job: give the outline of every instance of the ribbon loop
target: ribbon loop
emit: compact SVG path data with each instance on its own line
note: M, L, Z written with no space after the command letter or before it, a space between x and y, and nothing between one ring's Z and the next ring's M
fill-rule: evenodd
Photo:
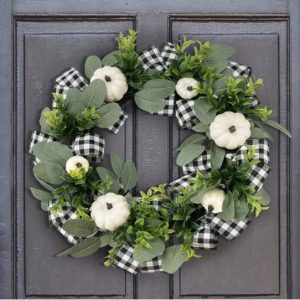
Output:
M217 248L218 242L218 232L217 232L211 228L208 224L204 223L200 225L200 227L194 232L193 237L193 241L192 246L195 248L201 248L206 250L215 249Z

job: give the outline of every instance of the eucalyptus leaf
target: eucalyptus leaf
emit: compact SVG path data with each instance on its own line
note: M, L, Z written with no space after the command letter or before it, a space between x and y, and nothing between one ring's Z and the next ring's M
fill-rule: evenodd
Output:
M100 118L96 125L101 128L107 128L114 125L119 119L121 113L121 109L119 105L116 103L110 103L102 106L98 111L100 115Z
M87 57L87 58L85 62L85 73L86 77L90 79L93 75L96 70L102 67L102 63L99 57L95 55Z
M266 191L264 188L262 188L257 192L255 193L255 197L256 196L261 198L257 201L261 204L265 206L269 205L270 201L271 201L271 197L270 196Z
M64 181L64 177L66 173L65 169L58 164L57 163L47 162L41 162L34 166L33 171L36 176L47 183L55 185L59 185L63 183Z
M99 110L104 102L106 94L106 87L104 81L100 80L101 79L96 79L91 82L81 93L82 93L81 101L84 103L85 107L92 107L99 108Z
M219 214L219 217L225 221L230 221L234 220L235 214L235 210L234 201L230 192L228 192L225 197L225 199L223 203L222 209L222 213Z
M51 193L49 192L44 191L36 188L31 187L30 189L32 194L34 197L42 202L49 202L53 197Z
M222 165L225 157L225 149L217 146L214 142L213 144L212 142L210 151L211 157L211 161L212 167L213 169L217 169L221 168Z
M196 204L200 204L204 195L208 190L203 187L199 188L191 197L190 200L191 202Z
M37 177L35 173L34 174L35 179L39 182L42 187L51 192L55 189L50 185L38 177Z
M161 240L157 238L154 239L147 242L150 244L151 248L135 249L133 255L133 259L134 259L141 263L152 259L158 256L162 255L165 249L165 243Z
M50 143L43 142L39 142L34 145L32 150L33 150L34 155L41 161L39 162L51 162L56 163L63 167L65 167L65 165L68 159L73 156L72 150L68 147L58 142L48 142Z
M145 83L143 88L146 90L151 91L155 91L156 94L163 99L171 95L175 90L175 85L172 81L168 80L160 79L153 79L151 80L150 80Z
M70 255L73 257L77 258L89 256L95 253L100 247L100 242L99 237L91 237L80 242L74 246L65 250L58 254L56 255L59 256L63 256Z
M214 121L216 114L216 109L214 109L212 105L204 98L205 99L201 99L195 100L194 105L194 111L196 116L200 121L202 123L206 125L208 125Z
M217 95L226 90L227 88L227 83L230 76L232 76L232 70L230 69L225 69L223 73L222 71L222 77L217 80L213 85L214 90L215 90Z
M180 150L187 146L191 144L200 144L206 140L204 139L206 139L204 135L200 134L193 134L191 135L185 139L183 143L178 147L178 150Z
M48 211L48 202L45 201L41 201L40 204L41 209L44 211Z
M117 50L118 51L113 51L104 56L102 60L104 66L112 66L116 65L118 61L116 57L120 55L121 52Z
M259 139L262 138L266 138L271 139L270 135L264 130L263 130L260 128L256 127L252 127L251 130L251 138L255 138Z
M165 104L163 97L161 97L157 94L155 90L149 89L145 89L136 93L134 97L135 99L136 105L141 109L148 112L153 113L161 111L164 108Z
M129 161L125 161L123 168L121 172L121 177L120 179L124 190L127 191L133 188L137 183L138 177L137 170L133 162Z
M205 146L198 144L190 144L181 149L181 150L177 157L176 162L178 166L183 166L189 163L199 156L204 152L205 148Z
M86 107L85 104L82 100L82 94L80 90L76 88L70 88L67 92L65 102L66 100L66 104L67 110L72 116L76 117L81 114Z
M123 169L124 164L124 160L121 159L117 154L113 153L110 154L111 164L112 168L114 172L118 179L119 177L120 179L122 169Z
M266 120L265 122L264 120L264 123L278 130L286 135L290 138L292 137L291 133L284 127L278 123L274 121L270 120Z
M239 200L235 200L234 202L235 210L235 218L241 220L246 218L249 212L249 208L247 203L246 202L246 201Z
M101 167L97 167L96 170L100 177L102 181L105 181L107 177L110 181L111 181L112 185L109 191L114 193L118 193L121 187L120 186L118 179L115 174L114 174L109 170L105 168Z
M64 230L71 235L75 235L73 236L84 238L82 237L87 237L94 233L96 227L94 222L84 219L71 219L64 223L62 227L63 227Z
M206 133L205 132L209 131L209 125L203 124L200 122L199 123L192 127L192 130L196 132L202 133Z
M100 243L100 247L105 247L110 244L110 243L112 239L112 233L108 231L106 232L102 235L99 238Z
M51 131L51 129L50 125L48 125L46 121L47 119L44 114L46 112L52 111L49 109L51 108L45 107L42 111L40 116L39 123L41 127L41 131L47 133Z
M172 274L176 272L188 258L186 254L182 250L182 245L174 245L167 248L162 256L162 267L164 271L170 274Z

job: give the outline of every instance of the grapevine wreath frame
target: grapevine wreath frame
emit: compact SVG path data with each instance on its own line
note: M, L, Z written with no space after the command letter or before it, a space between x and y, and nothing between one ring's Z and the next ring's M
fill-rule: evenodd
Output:
M271 137L264 125L274 127L290 137L290 133L279 124L269 119L273 109L261 105L255 90L263 85L263 80L251 77L251 68L228 60L235 52L232 47L185 39L177 44L167 43L161 51L155 46L138 54L135 50L136 32L130 30L127 35L121 33L117 39L118 48L101 59L96 56L87 57L85 64L85 78L76 68L71 68L55 79L52 107L43 109L40 118L41 130L32 132L29 152L34 155L33 174L43 189L31 187L32 195L40 201L42 209L48 212L50 225L56 228L73 246L61 252L58 256L84 257L96 253L101 247L110 246L105 266L117 266L131 273L164 271L171 274L177 271L183 263L193 257L199 257L197 249L216 249L220 235L230 241L236 238L247 228L253 217L268 209L270 198L262 186L270 171L270 160L269 149ZM141 192L139 197L133 197L130 192L136 185L139 176L133 162L124 160L114 153L110 155L112 171L99 165L104 155L105 141L98 132L105 129L117 134L128 117L122 109L122 103L133 99L139 108L149 113L176 118L181 128L193 132L178 148L177 164L184 175L173 182L149 188L147 192Z

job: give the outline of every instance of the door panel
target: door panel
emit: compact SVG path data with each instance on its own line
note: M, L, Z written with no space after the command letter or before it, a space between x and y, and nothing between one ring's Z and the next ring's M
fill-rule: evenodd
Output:
M68 246L66 240L57 232L49 227L46 213L41 211L37 202L27 189L36 185L32 175L32 158L28 153L29 140L31 131L37 129L39 113L44 106L50 104L54 78L72 65L83 73L84 57L94 54L101 56L117 47L114 40L118 33L133 28L139 32L137 47L139 51L154 45L160 47L167 41L177 42L184 35L191 38L233 45L237 50L234 61L252 66L254 75L265 79L265 87L257 94L264 104L276 107L278 112L277 120L286 125L290 122L289 58L290 12L284 2L275 0L219 1L166 0L162 1L126 1L122 0L108 1L78 1L78 6L67 0L63 4L59 1L15 0L12 13L14 17L14 62L13 69L16 85L14 89L14 139L15 169L13 174L15 239L14 244L16 262L13 292L19 297L63 297L158 298L192 298L222 296L227 297L287 297L290 290L288 278L289 242L289 186L287 181L289 174L289 145L285 138L272 131L274 139L272 146L272 172L268 178L266 188L272 196L271 209L253 222L242 236L231 242L221 240L217 251L201 251L202 259L189 261L181 270L172 276L163 273L131 275L117 268L105 268L102 264L105 251L85 259L59 258L53 256ZM181 141L191 133L179 129L175 118L152 116L138 110L130 100L125 109L129 116L126 124L117 135L104 131L99 131L106 141L105 167L109 164L108 153L115 152L128 159L134 160L138 168L139 176L138 190L143 190L152 185L170 181L180 176L180 170L175 166L176 149ZM236 8L234 15L231 8L233 2Z

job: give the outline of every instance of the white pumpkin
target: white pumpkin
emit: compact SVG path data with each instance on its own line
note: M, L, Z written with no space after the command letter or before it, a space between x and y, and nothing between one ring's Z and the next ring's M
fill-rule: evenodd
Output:
M176 85L176 91L179 96L183 99L188 100L193 98L198 95L197 89L198 85L198 81L192 78L183 78L179 80Z
M114 193L109 193L98 197L93 203L90 208L91 212L91 218L94 220L97 227L103 230L113 231L122 225L126 222L130 214L130 207L125 197L121 195L118 195Z
M65 167L68 174L72 173L70 172L79 169L84 168L85 173L87 173L89 169L89 163L87 159L81 156L77 156L79 155L75 156L74 156L68 159L66 163L66 167Z
M121 100L128 89L127 81L125 76L121 71L120 69L116 67L104 66L104 67L97 69L92 76L90 81L92 82L93 80L100 79L105 82L107 92L106 93L106 99L105 97L106 102L112 102Z
M221 114L217 115L212 123L211 123L209 128L210 132L210 136L213 141L220 147L225 148L230 150L238 147L244 144L249 137L251 136L250 123L244 116L243 114L228 111Z
M205 193L202 198L201 201L202 206L206 209L207 212L216 214L222 212L222 209L223 203L225 199L225 193L223 190L216 188L213 189Z

